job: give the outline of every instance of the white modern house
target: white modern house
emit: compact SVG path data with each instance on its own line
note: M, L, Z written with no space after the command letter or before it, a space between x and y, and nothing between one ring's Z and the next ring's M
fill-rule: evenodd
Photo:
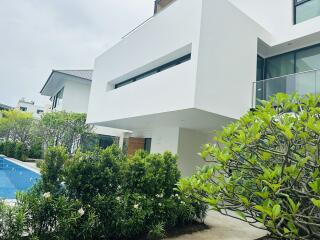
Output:
M45 107L44 106L36 105L34 101L26 99L27 98L21 98L18 102L16 108L18 110L25 112L31 113L33 117L37 119L41 118L41 116L44 112L45 111Z
M43 87L40 93L45 96L49 96L52 104L51 107L51 111L62 111L78 113L87 113L88 109L89 96L91 87L92 76L93 70L53 70L50 75ZM119 145L122 147L124 139L130 134L130 131L99 126L95 126L93 130L99 135L99 140L101 146L105 147L113 143L111 137L117 137L119 140Z
M204 164L197 156L201 145L211 140L212 130L217 130L240 117L256 104L256 98L265 99L277 92L291 92L296 91L302 94L319 92L320 82L320 42L320 0L175 0L156 0L154 16L123 37L120 41L96 59L90 95L87 122L101 126L119 128L132 130L135 138L148 139L151 143L151 152L161 152L169 150L179 155L179 165L184 175L194 173L195 167Z

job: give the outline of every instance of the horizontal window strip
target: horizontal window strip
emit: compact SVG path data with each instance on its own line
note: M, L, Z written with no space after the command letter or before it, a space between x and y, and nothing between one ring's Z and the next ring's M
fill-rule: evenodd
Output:
M142 79L158 73L166 70L173 67L188 61L191 60L191 53L190 53L179 58L162 65L146 72L121 82L117 84L115 84L115 89L119 88L132 83L138 81Z

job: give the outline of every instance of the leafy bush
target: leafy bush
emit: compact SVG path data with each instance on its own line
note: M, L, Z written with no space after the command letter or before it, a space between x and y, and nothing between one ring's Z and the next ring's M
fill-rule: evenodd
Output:
M34 139L31 143L30 148L28 154L29 157L35 159L41 159L43 156L43 150L42 141L41 141L38 139Z
M147 239L150 240L159 240L164 238L165 236L165 228L163 223L159 223L153 226L152 227L148 234Z
M59 191L61 186L63 167L68 157L68 155L66 151L63 147L50 147L52 148L48 148L48 150L45 156L45 160L41 166L41 172L43 184L43 190L44 192L48 192L55 193Z
M62 147L49 148L44 160L41 165L42 180L26 193L18 194L15 210L24 212L22 226L29 239L76 239L80 240L101 239L137 239L143 237L150 239L160 239L164 236L165 230L179 225L191 223L197 216L197 210L193 202L187 200L175 190L180 174L177 168L176 157L169 153L161 154L148 154L141 151L131 158L126 158L118 147L112 146L106 149L88 153L77 152L74 157L67 161L68 152ZM6 222L5 234L15 226ZM17 231L17 235L21 236L21 232ZM18 237L14 239L22 239Z
M133 189L137 192L151 196L155 196L160 193L166 197L173 195L174 191L174 186L178 181L180 177L180 173L177 166L177 157L168 152L164 153L163 155L159 154L149 154L143 151L139 151L131 158L130 158L127 165L126 178L125 184L128 189Z
M14 158L22 161L26 161L27 160L27 156L28 152L27 148L23 143L19 142L15 144L15 153Z
M48 192L40 195L36 192L32 191L26 194L19 194L17 198L17 208L28 209L27 213L25 215L25 229L29 229L29 237L36 237L40 239L58 239L70 239L69 236L76 236L73 239L77 239L76 237L79 233L78 225L81 221L82 213L80 212L81 206L79 202L68 199L62 195L58 196L52 195Z
M0 140L0 154L4 154L4 142L1 142Z
M83 153L77 152L73 158L66 164L64 175L64 179L68 188L70 197L79 199L88 205L97 194L104 195L109 195L114 193L117 191L117 187L120 186L123 180L123 169L125 158L118 147L113 146L104 150L98 150L94 152Z
M86 114L78 113L70 113L63 111L59 111L57 112L52 112L42 115L41 119L38 125L37 134L42 140L45 145L51 147L57 146L61 146L65 147L69 155L73 154L80 146L82 138L91 134L93 126L86 124Z
M26 221L25 217L26 213L25 209L23 207L19 207L9 206L3 202L1 200L0 203L0 237L1 239L12 240L21 239L21 238L23 234L26 229Z
M4 155L6 155L8 157L14 158L15 156L16 143L15 142L7 141L5 142L4 143L3 149Z
M213 163L205 167L194 176L180 181L179 188L184 192L211 205L213 209L223 214L234 217L231 212L236 211L239 219L247 222L254 226L263 228L271 232L273 236L283 239L320 239L320 119L319 96L309 95L302 97L296 95L290 96L283 94L278 94L269 102L265 102L254 111L246 114L238 121L230 125L215 137L216 145L209 144L204 146L202 153L203 158Z
M95 215L99 224L94 231L97 238L104 236L113 239L129 239L148 233L151 227L161 223L167 228L173 227L182 224L190 223L196 216L196 210L192 204L181 200L181 198L174 189L179 178L180 174L178 170L175 156L169 153L162 154L148 154L144 152L139 152L131 158L126 158L118 147L113 146L103 150L99 150L89 153L82 153L78 152L71 160L67 162L64 174L64 179L67 191L67 195L72 199L79 199L84 205L86 209L90 209Z

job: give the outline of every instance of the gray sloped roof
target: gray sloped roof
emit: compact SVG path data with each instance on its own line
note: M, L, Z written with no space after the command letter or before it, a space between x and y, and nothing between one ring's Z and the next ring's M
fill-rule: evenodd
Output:
M93 70L56 70L54 71L58 72L74 76L79 77L85 79L92 80Z
M3 104L0 103L0 110L2 109L9 110L14 108L7 105Z
M51 74L50 75L42 88L40 92L43 95L47 96L51 96L46 89L48 89L48 86L50 86L49 89L55 86L56 82L60 79L61 81L61 77L57 78L56 75L63 75L66 77L71 76L71 78L77 78L90 82L92 81L93 71L94 70L52 70Z

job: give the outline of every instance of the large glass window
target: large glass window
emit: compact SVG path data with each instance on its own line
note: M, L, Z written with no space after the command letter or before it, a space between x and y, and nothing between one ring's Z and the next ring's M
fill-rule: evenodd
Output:
M307 20L315 17L320 16L320 0L294 0L294 4L295 14L294 19L295 17L295 24L297 24Z
M275 57L269 58L266 61L266 78L273 78L286 75L293 74L295 70L294 61L294 53L286 53L288 54L283 54Z
M268 79L288 75L295 73L299 73L314 70L320 70L320 45L314 46L298 50L288 53L266 59L264 69L265 75L264 73L264 78ZM257 75L257 79L258 81L261 73L261 62L262 60L258 58Z
M309 48L301 50L296 53L296 72L302 72L312 70L316 70L320 69L320 46L316 46L316 47Z
M278 92L282 92L290 94L293 92L297 92L300 94L319 92L320 80L320 45L317 45L305 48L294 51L265 59L265 60L258 58L257 71L256 95L258 99L268 99L268 97ZM266 81L260 81L261 65L264 60L264 65L263 76Z

